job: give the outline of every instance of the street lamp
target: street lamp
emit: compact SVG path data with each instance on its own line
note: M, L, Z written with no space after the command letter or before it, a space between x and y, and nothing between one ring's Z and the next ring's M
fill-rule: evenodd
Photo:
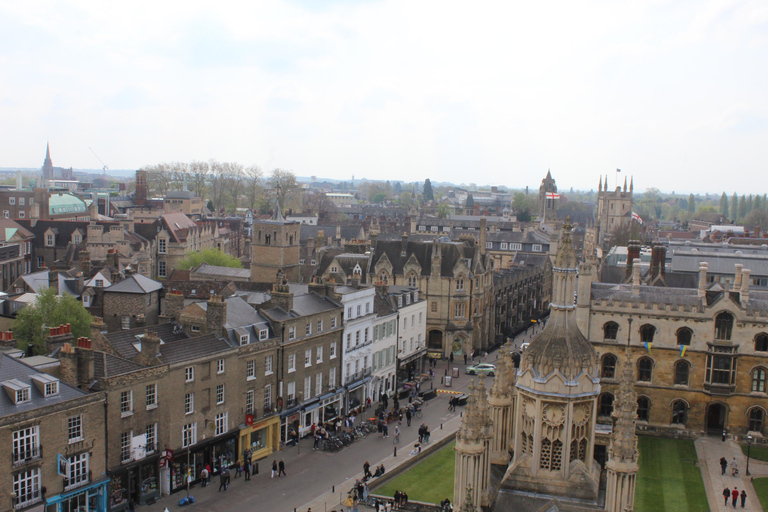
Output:
M747 436L748 446L747 456L746 471L746 476L750 476L749 466L750 456L750 450L753 439L754 438L750 435Z

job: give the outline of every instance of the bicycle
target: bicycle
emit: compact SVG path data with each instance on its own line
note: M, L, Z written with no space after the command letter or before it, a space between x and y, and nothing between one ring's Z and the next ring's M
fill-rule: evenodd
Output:
M400 432L397 432L393 437L393 444L398 444L400 441Z
M413 415L413 416L417 418L421 418L423 417L423 413L421 409L422 408L418 408L414 410Z

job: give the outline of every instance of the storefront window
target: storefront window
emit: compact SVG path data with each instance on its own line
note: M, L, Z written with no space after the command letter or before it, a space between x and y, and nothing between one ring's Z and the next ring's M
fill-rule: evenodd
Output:
M256 451L266 447L267 445L267 428L264 428L257 431L251 433L250 438L250 445L252 451Z
M94 510L98 510L98 490L94 488L72 496L62 501L60 509L61 512L77 512Z
M113 508L127 503L128 499L128 481L127 483L128 475L126 471L120 475L115 475L110 481L109 492L110 490L110 507Z
M140 468L141 487L140 491L142 496L154 493L158 490L158 486L156 468L154 464L147 464Z

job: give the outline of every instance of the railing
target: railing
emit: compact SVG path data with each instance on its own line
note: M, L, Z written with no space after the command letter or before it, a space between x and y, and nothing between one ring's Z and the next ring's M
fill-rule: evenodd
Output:
M359 381L367 376L371 375L371 368L367 368L348 375L345 380L345 384L349 384L353 382Z
M34 461L38 460L42 458L42 445L38 446L34 446L27 450L14 451L12 455L13 466L15 466Z
M64 481L64 492L84 486L92 481L92 474L90 469L86 475L81 475L81 479L79 481L71 483L69 479L65 477L63 483Z
M300 403L299 402L296 398L290 398L286 400L286 408L291 408L296 406Z
M269 404L265 404L264 407L264 416L266 416L273 413L274 412L274 408L272 404L271 403Z

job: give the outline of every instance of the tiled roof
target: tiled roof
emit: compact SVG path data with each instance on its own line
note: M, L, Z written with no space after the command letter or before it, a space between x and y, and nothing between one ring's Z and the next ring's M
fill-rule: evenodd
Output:
M104 292L126 293L147 294L161 289L164 287L161 283L145 277L139 274L135 274L117 283L105 288Z

